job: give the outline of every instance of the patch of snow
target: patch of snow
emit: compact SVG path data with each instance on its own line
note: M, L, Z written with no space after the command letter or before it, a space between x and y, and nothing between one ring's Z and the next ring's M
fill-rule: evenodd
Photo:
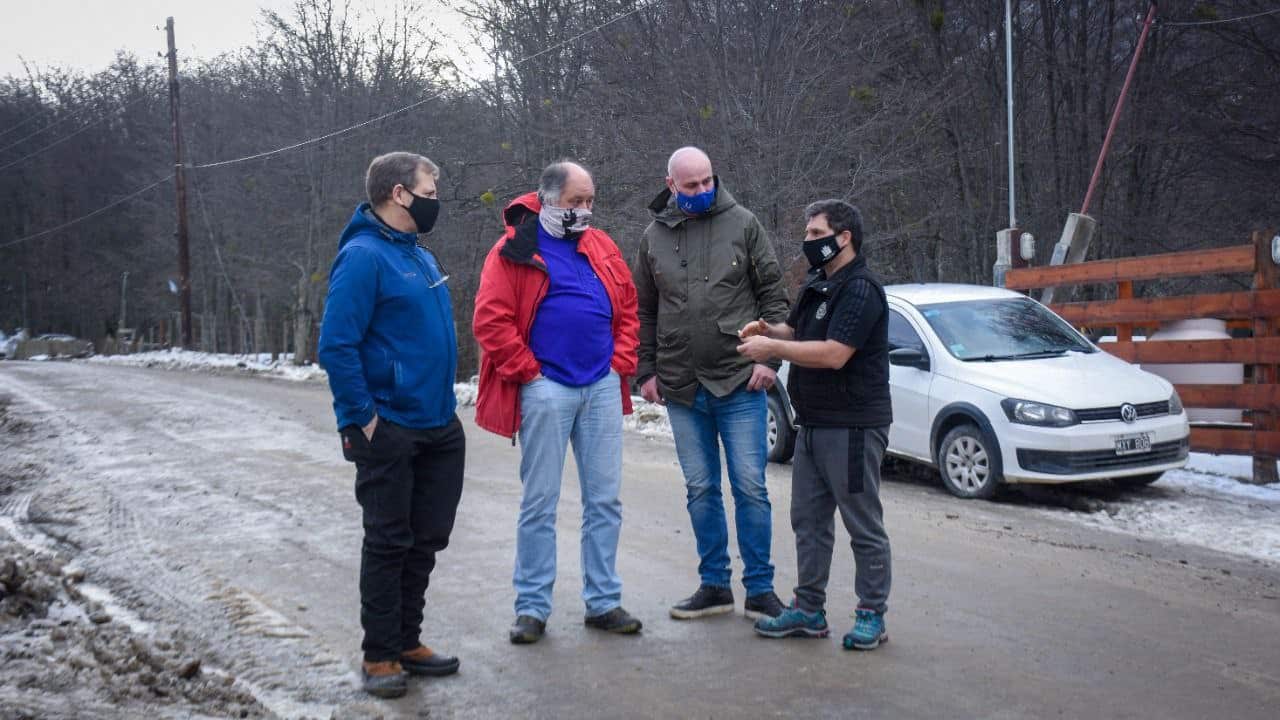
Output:
M273 362L269 353L242 355L207 353L175 349L123 355L97 356L88 358L88 362L137 367L203 371L220 370L241 371L250 374L271 376L293 381L323 380L326 376L323 370L315 365L293 366L291 354L280 355L278 360Z
M478 379L474 377L471 381L464 383L455 383L454 388L455 396L459 407L469 407L475 405L478 397Z
M84 597L99 604L115 620L123 623L135 634L151 637L154 632L152 626L129 609L113 594L105 588L89 583L81 583L75 587Z
M46 354L40 354L27 358L28 361L38 362L49 361L53 358Z
M624 417L624 429L641 434L646 437L653 437L669 439L673 437L672 431L665 406L654 403L650 403L637 396L632 396L633 414Z

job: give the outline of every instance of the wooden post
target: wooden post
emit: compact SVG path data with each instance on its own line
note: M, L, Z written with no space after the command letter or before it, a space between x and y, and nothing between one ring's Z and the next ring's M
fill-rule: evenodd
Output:
M1133 338L1133 325L1129 323L1118 323L1116 329L1116 337L1118 342L1131 342ZM1123 280L1118 283L1117 288L1117 299L1122 300L1128 300L1133 298L1133 280Z
M1272 257L1271 246L1274 231L1265 232L1255 231L1252 235L1256 260L1254 283L1255 292L1280 287L1280 270ZM1255 444L1252 479L1254 484L1267 484L1280 482L1277 470L1276 458L1268 454L1261 456ZM1255 432L1275 431L1279 425L1276 413L1270 410L1264 411L1255 409L1252 414L1252 425ZM1255 339L1277 336L1277 318L1260 315L1254 318L1253 329ZM1277 365L1272 363L1254 365L1253 384L1271 384L1277 382Z
M174 18L168 17L166 23L168 54L170 110L175 159L175 180L177 219L179 290L182 322L181 326L182 348L189 350L194 349L192 337L191 288L189 243L188 234L184 152L181 118L177 55L175 43Z

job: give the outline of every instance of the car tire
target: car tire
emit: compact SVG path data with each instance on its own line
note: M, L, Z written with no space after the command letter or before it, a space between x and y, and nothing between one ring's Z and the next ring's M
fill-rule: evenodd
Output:
M767 392L767 399L768 418L767 423L767 461L778 463L784 463L791 459L794 452L795 432L785 411L780 397L774 392Z
M995 495L1002 480L996 444L976 425L965 423L950 430L939 445L936 460L944 487L952 494L963 499L990 498Z
M1149 485L1157 481L1163 476L1163 472L1118 478L1112 478L1112 483L1117 487L1130 489L1137 488Z

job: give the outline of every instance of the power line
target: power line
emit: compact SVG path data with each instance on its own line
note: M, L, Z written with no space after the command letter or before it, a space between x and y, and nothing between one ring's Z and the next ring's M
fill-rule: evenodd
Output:
M1 250L34 239L58 232L103 213L140 195L173 178L173 173L169 174L150 184L136 190L118 199L103 207L52 228L9 241L0 245Z
M188 164L184 166L191 169L203 169L230 165L268 157L346 134L392 116L397 115L422 105L431 100L440 97L441 91L427 96L411 104L357 124L317 137L272 150L234 159L202 164Z
M116 114L106 114L95 121L78 129L27 155L0 166L0 171L6 170L63 143L72 138L114 117ZM120 111L124 110L149 96L143 95L121 106ZM14 147L10 145L4 149Z
M651 4L654 0L644 0L631 10L616 16L609 20L562 42L556 44L516 61L512 64L517 66L583 38L629 16L633 15Z
M444 92L437 91L413 103L354 125L320 136L275 149L233 159L201 164L185 164L181 167L191 169L206 169L231 165L269 157L341 136L388 118L401 114L440 97ZM174 172L155 182L139 189L95 211L53 228L0 244L1 249L57 232L95 216L132 199L173 178ZM653 3L654 0L643 0L637 6L571 38L516 61L514 65L519 65L578 40L636 13ZM104 117L26 156L0 167L0 172L47 150L102 122L111 116ZM136 102L142 98L130 102Z
M349 127L343 128L319 137L315 137L271 150L228 160L220 160L215 163L187 164L187 168L195 170L224 167L222 165L235 165L239 163L247 163L251 160L257 160L293 150L344 135L348 133L405 112L432 100L438 99L444 93L438 91L402 108L390 111ZM594 27L538 52L515 61L516 66L533 59L576 41L613 24L624 18L630 17L652 4L654 0L644 0L633 8Z
M1216 20L1173 22L1168 22L1162 21L1156 24L1166 26L1201 26L1222 24L1253 19L1259 17L1280 13L1280 8L1278 8L1245 16Z
M24 136L0 149L0 154L22 143L31 138L55 127L71 119L78 118L90 113L93 108L86 108L81 111L65 115L51 123ZM147 96L142 96L127 103L120 108L122 110L128 107ZM0 133L0 137L8 133ZM38 117L30 118L32 119L38 119ZM25 122L20 125L25 125Z
M0 132L0 137L3 137L40 119L44 116L40 113L37 113Z

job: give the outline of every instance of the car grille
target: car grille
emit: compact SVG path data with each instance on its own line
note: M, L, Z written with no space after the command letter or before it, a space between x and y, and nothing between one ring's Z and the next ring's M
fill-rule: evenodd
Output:
M1132 455L1117 456L1113 450L1068 452L1017 449L1018 464L1027 471L1059 475L1081 474L1159 465L1186 459L1189 453L1189 440L1184 440L1153 444L1151 452Z
M1087 409L1074 411L1079 421L1083 423L1092 422L1121 421L1121 406L1111 407ZM1167 415L1169 414L1169 401L1164 401L1134 405L1139 419Z

